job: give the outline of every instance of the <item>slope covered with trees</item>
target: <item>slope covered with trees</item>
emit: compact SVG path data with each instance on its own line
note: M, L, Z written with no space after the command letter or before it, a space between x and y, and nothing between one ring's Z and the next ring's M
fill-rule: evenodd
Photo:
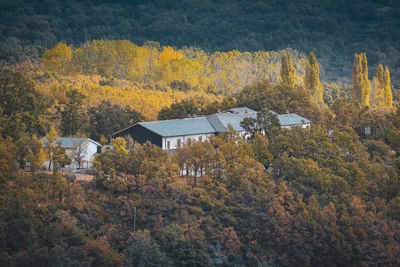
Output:
M399 266L400 248L400 112L393 98L389 70L379 66L373 83L366 76L368 64L365 54L355 56L353 74L353 94L337 85L320 83L318 59L312 54L307 57L289 50L281 52L241 53L236 51L208 54L200 50L159 47L154 41L139 47L127 41L90 41L75 49L62 43L44 52L39 61L30 61L0 70L0 266L258 266L349 266L360 265ZM150 143L138 144L131 139L118 138L110 140L112 133L141 120L182 118L195 113L204 115L232 107L245 106L260 111L257 118L243 121L242 126L248 133L245 138L232 131L199 142L189 141L171 154ZM79 155L70 157L56 141L58 136L90 136L115 148L95 156L92 181L78 181L73 173L62 170L64 166L79 160ZM295 112L313 121L311 128L282 129L272 110L278 113ZM239 87L236 78L243 70L234 72L236 59L252 59L245 69L261 70L253 78ZM44 160L51 161L53 171L41 169ZM271 59L276 60L274 69L268 68ZM197 73L187 66L198 66ZM127 58L123 52L135 51ZM266 59L257 61L257 54Z
M178 49L168 46L161 46L156 42L147 42L142 46L138 46L128 41L110 41L96 40L84 43L81 47L75 49L63 43L59 43L51 49L44 52L42 61L45 69L64 75L78 74L97 75L108 78L127 79L140 85L155 84L161 89L169 88L184 91L197 90L211 92L217 94L230 94L238 92L242 88L255 82L266 79L276 84L279 80L281 65L280 53L274 51L242 52L236 51L208 53L198 48L190 48ZM297 69L298 76L304 75L305 56L297 51L288 48L287 52L290 60ZM295 73L292 77L294 83Z
M242 52L247 51L279 50L289 47L308 53L313 51L322 64L321 74L324 80L352 80L348 74L351 69L350 63L355 52L366 52L369 56L371 65L374 70L380 62L386 62L395 77L399 76L400 67L396 59L399 55L399 2L395 0L345 0L295 1L288 0L250 1L229 0L219 1L154 1L87 0L83 1L36 1L17 0L0 2L0 41L11 47L30 45L39 45L49 49L61 40L78 48L84 42L97 39L116 40L126 39L140 45L149 40L176 47L199 47L208 52L238 50ZM400 82L395 78L394 83L398 88ZM25 50L20 53L34 54Z

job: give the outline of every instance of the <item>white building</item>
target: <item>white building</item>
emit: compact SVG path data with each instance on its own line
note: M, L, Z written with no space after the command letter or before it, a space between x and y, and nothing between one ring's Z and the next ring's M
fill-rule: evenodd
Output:
M140 122L133 125L114 134L114 137L124 137L129 135L137 142L142 144L148 141L160 147L164 150L173 150L186 143L189 138L195 141L200 140L204 140L219 133L229 131L230 126L237 132L243 135L245 131L240 125L241 121L246 118L257 118L257 111L244 107L241 108L234 108L208 116L169 120L145 122ZM312 122L296 114L287 114L277 115L282 128L290 128L296 126L309 127Z
M66 166L65 169L75 170L80 168L83 169L91 168L93 163L93 158L95 154L101 152L102 145L93 140L88 138L79 138L59 137L56 142L60 144L62 148L64 148L67 154L71 157L72 161L71 165ZM49 164L49 161L47 161L43 164L48 168ZM80 164L77 159L78 158L80 159ZM43 139L46 143L46 138ZM45 143L44 146L46 147Z

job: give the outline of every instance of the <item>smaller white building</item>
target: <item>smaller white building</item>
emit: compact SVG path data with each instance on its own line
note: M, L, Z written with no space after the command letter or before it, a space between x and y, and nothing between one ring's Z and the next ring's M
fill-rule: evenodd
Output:
M80 169L85 169L93 167L93 159L95 154L101 152L102 145L95 141L89 138L79 138L59 137L56 142L60 144L62 148L64 148L67 154L71 157L72 161L71 165L66 166L65 169L73 170ZM44 163L44 166L48 168L49 164L49 160ZM44 138L45 143L46 143L46 138ZM46 145L44 144L44 148Z

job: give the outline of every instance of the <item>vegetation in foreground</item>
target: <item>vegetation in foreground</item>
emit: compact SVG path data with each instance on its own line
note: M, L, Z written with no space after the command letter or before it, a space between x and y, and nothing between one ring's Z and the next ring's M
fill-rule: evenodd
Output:
M307 58L304 75L301 80L293 66L290 53L283 53L277 83L261 80L246 86L238 92L227 95L196 89L181 91L175 89L161 90L134 88L127 79L83 75L79 72L66 75L29 63L1 71L0 80L1 111L0 130L0 266L195 266L320 265L335 266L369 265L398 266L400 250L400 159L400 114L393 99L388 72L380 67L372 83L368 80L366 55L355 55L352 91L326 89L319 79L319 68L312 54ZM244 140L232 131L203 142L189 142L172 155L149 143L140 145L117 138L111 141L115 149L95 157L94 178L91 182L79 181L69 173L60 170L71 161L62 148L50 142L58 136L89 136L107 144L113 132L137 121L158 117L162 119L183 117L195 110L204 114L233 106L246 106L258 110L266 108L281 113L294 112L313 120L311 129L281 129L270 124L271 118L263 110L258 125L248 120L244 126L249 132L249 140ZM166 94L183 96L162 106L157 102L159 112L150 116L135 109L134 105L145 107L150 102L124 99L136 90L146 90L149 96ZM53 161L53 172L43 172L40 167L44 160ZM47 136L48 144L43 148L42 136ZM329 107L322 102L327 99L331 102ZM371 134L366 134L365 127L371 128ZM200 93L203 98L191 97ZM342 100L343 91L348 97Z

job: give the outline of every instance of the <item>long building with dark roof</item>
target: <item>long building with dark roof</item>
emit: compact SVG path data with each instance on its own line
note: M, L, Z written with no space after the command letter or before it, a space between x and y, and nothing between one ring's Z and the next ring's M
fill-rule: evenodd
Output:
M169 120L145 122L140 122L133 125L114 134L114 137L124 137L129 135L137 142L142 144L148 141L160 147L164 150L173 150L187 142L189 138L194 141L207 139L211 136L217 135L218 133L227 132L231 126L236 131L243 134L245 132L240 123L245 118L257 118L257 112L251 109L244 107L239 108L234 108L208 116ZM287 114L277 115L282 128L290 128L296 126L306 127L310 126L311 121L293 113Z

